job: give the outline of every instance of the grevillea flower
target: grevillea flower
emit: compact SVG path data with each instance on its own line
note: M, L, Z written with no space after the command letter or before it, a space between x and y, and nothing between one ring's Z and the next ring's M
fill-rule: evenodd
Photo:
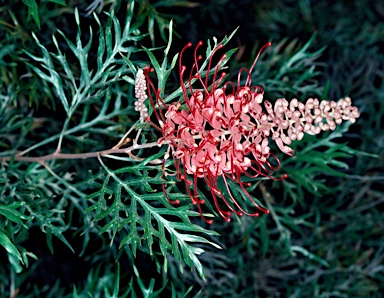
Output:
M209 223L213 222L203 216L202 207L204 200L199 198L197 183L198 179L203 179L211 192L214 204L219 214L229 223L231 214L257 216L260 212L269 213L269 211L257 204L246 189L250 184L242 181L243 175L252 178L261 176L273 179L285 179L286 175L276 178L270 175L281 166L279 160L271 151L269 145L269 137L273 140L281 151L289 155L294 155L294 151L289 146L293 140L302 140L304 133L316 134L324 130L332 130L343 120L355 121L359 114L357 108L351 106L351 99L348 97L337 102L320 101L309 98L305 104L293 99L289 102L285 99L278 99L274 105L263 99L264 90L262 86L252 86L251 73L261 52L269 43L263 46L249 70L244 68L239 71L237 83L223 81L226 73L219 74L219 70L227 56L223 56L212 70L212 56L222 45L217 46L210 56L207 68L204 72L200 70L199 61L203 58L196 53L203 42L199 42L195 48L193 65L186 83L183 81L186 69L182 62L184 51L193 45L188 43L180 53L179 64L179 76L184 101L166 104L160 96L160 90L156 90L149 78L148 73L154 70L149 67L144 69L148 90L152 90L154 96L148 91L149 98L159 125L154 124L147 116L146 120L163 133L158 144L169 144L165 160L171 155L174 161L178 180L185 182L187 191L193 203L197 205L202 218ZM255 212L248 212L233 195L229 185L229 180L237 183L245 195L256 208ZM241 76L243 72L247 73L245 83L241 85ZM219 179L225 188L225 193L217 187ZM141 90L135 90L139 95L144 99ZM192 87L197 82L201 88ZM143 101L136 105L144 106ZM163 185L164 193L168 196Z

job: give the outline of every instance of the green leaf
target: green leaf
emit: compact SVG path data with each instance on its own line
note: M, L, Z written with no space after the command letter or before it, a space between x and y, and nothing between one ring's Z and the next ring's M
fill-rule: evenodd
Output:
M161 166L154 167L149 164L150 160L156 159L160 156L153 156L134 167L128 167L112 171L99 159L107 174L103 181L101 189L95 193L86 197L89 201L97 198L96 207L88 208L87 212L94 218L95 222L102 220L106 223L101 227L100 232L109 233L112 240L117 234L121 234L120 248L129 244L134 256L137 248L143 249L141 243L145 241L151 254L154 254L152 247L155 242L159 242L161 253L166 257L169 252L173 254L180 265L181 271L183 260L190 268L196 268L201 278L204 278L202 265L197 257L205 250L193 245L205 243L220 249L218 245L196 234L218 235L213 231L207 230L190 222L190 216L199 216L199 213L189 210L190 205L172 207L161 190L154 192L152 183L166 183L166 181L149 178L148 171L158 171L157 178L162 174ZM143 187L143 183L147 183L152 180L150 189ZM105 196L111 202L111 206L106 206ZM122 180L128 173L132 173L130 178Z
M18 224L23 225L22 219L27 219L28 217L18 211L13 208L10 208L10 206L0 206L0 214L4 216L10 220Z
M27 51L24 52L37 62L41 62L44 68L48 71L49 75L45 73L38 68L30 64L29 65L42 79L49 82L53 85L58 96L65 110L68 114L69 110L69 106L67 98L65 94L61 77L56 71L48 50L41 44L33 32L32 35L43 54L41 58L33 55Z
M65 238L62 234L62 233L64 230L65 229L61 227L49 226L51 227L46 227L46 235L48 247L53 255L54 252L52 240L52 235L54 235L59 239L74 253L74 250L70 244Z
M135 52L139 49L134 46L125 47L123 45L129 41L139 41L146 35L137 35L135 30L130 27L130 20L131 16L127 16L127 19L123 34L121 32L121 27L117 18L113 13L107 14L109 18L106 26L103 29L97 16L95 15L96 22L99 24L100 31L97 60L97 69L90 69L88 63L88 55L91 48L93 34L91 26L87 44L83 45L82 38L82 30L80 26L80 16L78 10L75 8L75 18L77 26L76 42L73 42L64 35L64 33L58 30L65 40L69 48L78 60L80 65L80 73L74 73L74 68L70 67L65 54L63 54L55 37L52 38L57 50L57 54L51 53L42 45L34 34L32 34L43 55L42 57L38 57L26 51L25 51L31 58L40 63L40 67L27 63L43 80L51 83L58 97L62 103L69 117L72 116L80 104L88 104L93 103L101 99L107 91L109 85L114 83L120 79L126 73L129 67L135 73L135 66L131 63L125 64L122 60L117 57L119 53ZM51 56L53 56L62 66L66 75L62 78L55 69L55 65L52 61ZM130 6L132 9L134 1L130 1ZM64 130L61 137L65 134Z
M81 72L79 89L85 88L86 86L90 86L90 71L88 67L88 63L87 59L89 50L91 46L93 34L90 26L90 35L88 43L83 47L81 39L81 31L78 11L76 7L75 12L75 17L78 29L77 28L76 41L76 45L73 44L65 35L62 31L58 30L59 33L63 36L67 43L69 47L75 55L80 62ZM79 101L75 97L74 104L75 104Z
M40 21L39 17L38 6L35 0L22 0L22 1L26 6L27 4L29 15L31 15L32 16L39 29L40 29Z
M18 260L22 262L22 258L20 253L16 247L11 241L5 233L1 230L0 231L0 245L4 247L7 252L18 259Z
M311 260L313 260L326 267L330 267L329 266L328 262L323 259L312 253L306 249L302 247L298 246L291 246L291 251L294 253L298 252L302 254L304 256Z

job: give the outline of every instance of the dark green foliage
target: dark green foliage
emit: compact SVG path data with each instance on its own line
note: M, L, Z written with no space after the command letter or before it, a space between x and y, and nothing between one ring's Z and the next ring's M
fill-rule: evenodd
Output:
M383 169L384 69L383 18L384 6L378 1L249 1L105 1L13 0L1 1L0 18L0 297L15 297L380 297L384 292L383 266L384 262ZM319 136L308 136L291 146L297 151L294 157L279 155L283 167L273 177L289 176L287 180L247 179L253 183L248 189L258 202L270 210L269 216L235 218L228 224L217 216L209 227L201 220L182 183L163 175L162 162L166 149L155 146L159 135L147 123L140 123L134 107L134 82L137 69L150 64L156 72L155 86L167 103L181 97L176 69L178 54L187 41L204 40L202 70L207 63L204 51L209 55L216 44L213 35L227 45L218 58L225 52L228 78L236 82L238 69L249 68L263 42L272 41L273 45L263 52L252 74L253 85L264 85L266 97L272 102L278 97L333 99L350 96L362 115L353 126L345 123L336 130ZM132 139L139 130L138 144L150 144L128 155L118 148L110 152L129 130ZM200 195L208 200L204 212L213 213L207 189L199 183ZM162 184L172 200L181 200L181 205L171 205L162 191ZM245 195L234 182L231 188L238 199ZM175 170L169 160L165 165L169 173ZM240 55L232 49L237 46L246 50Z

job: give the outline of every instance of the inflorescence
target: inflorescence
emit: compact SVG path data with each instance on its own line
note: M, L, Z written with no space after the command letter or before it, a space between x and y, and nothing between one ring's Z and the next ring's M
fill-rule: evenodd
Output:
M171 153L177 173L177 180L185 182L187 191L193 203L197 205L202 218L209 223L213 222L203 217L202 206L206 201L199 198L197 183L199 178L204 179L210 191L218 213L229 223L231 214L257 216L259 212L270 213L267 209L259 206L247 191L248 183L242 181L242 176L253 178L261 176L273 179L285 179L286 175L277 178L270 175L281 167L277 156L270 151L269 138L273 140L281 151L291 156L296 154L290 146L292 141L301 140L306 132L313 135L328 130L334 130L344 119L353 122L359 117L358 109L351 105L351 99L347 97L338 101L321 101L310 98L304 104L296 99L289 101L283 98L277 100L274 105L263 99L264 91L263 86L252 86L251 73L262 50L271 44L266 44L260 51L250 69L240 69L236 86L233 82L224 82L225 73L219 74L220 67L227 57L223 55L210 76L213 55L221 46L216 47L210 56L207 68L203 73L199 68L199 61L203 58L196 53L203 42L199 42L195 48L193 65L186 84L184 78L186 68L182 63L183 52L193 44L187 44L180 53L179 64L179 76L184 102L165 103L149 78L148 73L154 70L149 67L138 71L135 89L137 99L136 110L140 111L141 118L146 120L162 133L162 137L158 140L159 144L168 144L168 150L163 163L163 171L165 161ZM258 211L251 214L243 208L233 195L228 180L238 184L245 195ZM144 102L148 96L159 126L155 125L149 118ZM217 187L219 179L225 187L225 193ZM241 76L243 72L247 73L245 83L241 85ZM193 88L194 81L199 82L200 88ZM163 185L164 194L169 197ZM201 78L204 72L206 78Z

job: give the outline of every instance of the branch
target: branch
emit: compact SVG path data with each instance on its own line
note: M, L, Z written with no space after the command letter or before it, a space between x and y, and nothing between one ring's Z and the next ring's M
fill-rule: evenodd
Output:
M37 157L23 156L21 152L15 155L9 156L0 157L0 161L8 161L12 159L17 160L15 161L32 162L43 163L50 160L61 159L81 159L94 158L99 156L103 156L113 154L127 154L131 155L131 151L139 149L148 148L165 145L166 143L159 144L155 142L148 143L139 145L135 144L129 147L125 148L114 148L106 150L94 152L82 153L73 154L69 153L64 153L56 152L43 156Z

